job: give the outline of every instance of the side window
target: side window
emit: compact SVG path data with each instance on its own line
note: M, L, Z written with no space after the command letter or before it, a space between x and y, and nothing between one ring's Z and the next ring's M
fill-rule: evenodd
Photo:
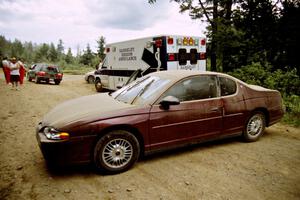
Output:
M220 84L221 96L226 96L234 94L236 92L237 88L235 81L232 80L228 78L223 77L219 77Z
M167 96L173 96L179 99L181 101L179 102L205 99L217 97L217 84L216 77L214 76L196 76L198 77L194 77L183 80L179 82L174 85L164 94L162 98L166 97Z

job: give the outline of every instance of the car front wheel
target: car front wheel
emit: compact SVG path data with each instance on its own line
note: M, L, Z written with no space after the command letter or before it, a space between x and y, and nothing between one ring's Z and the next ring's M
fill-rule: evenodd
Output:
M36 78L36 84L39 84L40 82L40 80L37 76Z
M243 135L245 140L249 142L253 142L256 141L260 138L264 131L266 124L265 116L264 113L257 111L258 112L254 112L248 120L245 126Z
M55 84L55 85L59 85L61 81L62 80L54 80Z
M97 169L102 172L106 173L113 174L119 173L128 170L137 161L140 153L140 146L138 141L136 137L131 133L127 131L121 130L116 130L109 133L100 138L96 145L94 149L94 163Z

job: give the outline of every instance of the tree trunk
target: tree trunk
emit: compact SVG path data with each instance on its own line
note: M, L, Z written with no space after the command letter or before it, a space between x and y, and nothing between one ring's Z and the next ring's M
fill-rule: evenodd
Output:
M227 43L225 43L223 47L222 58L222 70L223 72L227 72L231 70L232 70L232 66L230 66L230 60L231 50ZM231 0L227 0L225 3L224 7L225 11L225 24L223 24L227 27L230 27L231 25L231 23L232 7L233 1Z
M216 37L215 37L217 32L217 28L218 10L218 2L217 0L213 0L213 14L212 27L212 33L211 50L211 71L217 71L217 58L216 54L217 48L217 44Z

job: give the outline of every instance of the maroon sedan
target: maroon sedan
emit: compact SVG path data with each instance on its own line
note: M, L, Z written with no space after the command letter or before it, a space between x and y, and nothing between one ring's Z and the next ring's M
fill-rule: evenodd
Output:
M281 96L278 91L264 88L259 86L249 85L235 78L221 73L186 71L162 71L150 74L135 81L123 88L111 94L106 93L87 96L65 102L57 106L46 115L37 127L37 139L45 159L52 163L63 164L91 162L100 170L107 173L117 173L127 170L136 162L140 155L156 151L209 140L235 136L242 136L247 142L256 141L263 133L265 128L279 121L284 114Z

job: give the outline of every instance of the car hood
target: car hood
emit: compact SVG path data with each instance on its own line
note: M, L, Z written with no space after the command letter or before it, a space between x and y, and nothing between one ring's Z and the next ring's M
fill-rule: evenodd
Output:
M55 128L60 129L67 126L81 122L80 124L86 122L95 121L107 117L111 117L118 112L125 109L131 108L136 106L130 104L126 104L118 101L114 99L106 93L102 94L99 94L86 96L67 101L60 104L55 107L48 113L44 117L42 121L43 126L51 126Z

